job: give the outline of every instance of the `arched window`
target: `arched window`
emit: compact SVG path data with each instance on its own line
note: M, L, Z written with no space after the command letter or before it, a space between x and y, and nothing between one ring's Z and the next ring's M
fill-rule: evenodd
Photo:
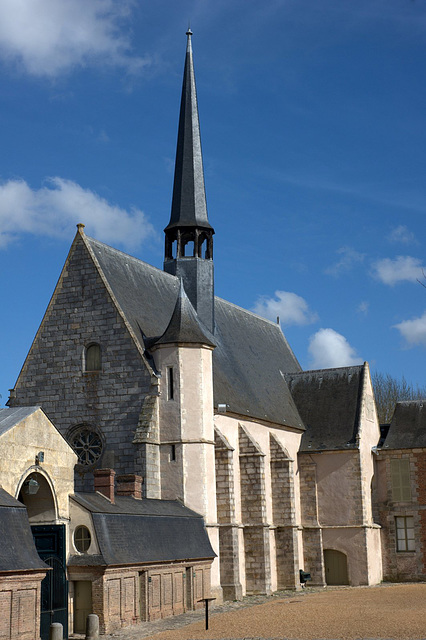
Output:
M85 359L85 371L88 372L101 371L101 352L99 344L94 343L90 345L86 348Z

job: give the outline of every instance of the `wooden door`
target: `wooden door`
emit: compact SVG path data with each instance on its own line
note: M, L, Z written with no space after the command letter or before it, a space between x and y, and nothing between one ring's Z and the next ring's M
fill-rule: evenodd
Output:
M88 615L92 613L92 585L91 581L76 581L74 584L74 633L84 634L86 630L86 620Z
M336 550L326 549L324 552L325 574L327 585L348 585L349 583L348 579L347 556L343 553Z

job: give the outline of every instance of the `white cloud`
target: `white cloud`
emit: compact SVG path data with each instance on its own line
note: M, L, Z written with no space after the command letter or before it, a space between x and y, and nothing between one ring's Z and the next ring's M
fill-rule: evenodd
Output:
M426 310L422 316L401 322L393 327L399 330L402 336L405 340L408 346L421 345L426 347Z
M46 185L38 190L32 190L24 180L12 180L0 185L0 247L4 247L22 233L58 238L68 238L79 221L85 223L88 233L101 241L118 243L129 248L136 248L145 240L154 234L153 228L141 210L134 208L128 211L109 203L93 191L83 188L75 182L57 177L49 178Z
M422 278L424 268L420 259L409 256L397 256L394 260L387 258L378 261L373 264L373 275L385 284L392 286L398 282L405 281L410 281L414 282Z
M365 255L360 253L348 246L344 246L337 250L337 254L341 256L337 263L334 264L324 270L324 273L337 277L343 272L349 271L351 269L357 264L363 262Z
M304 325L312 323L318 319L317 314L311 311L306 301L295 293L277 290L275 293L275 298L262 296L258 299L253 309L254 312L275 322L278 316L281 322L284 326L299 325Z
M0 0L0 57L9 62L16 63L30 75L54 77L75 66L86 66L90 64L97 64L117 66L123 68L129 73L136 73L148 63L147 59L132 55L129 38L123 35L122 29L124 21L129 18L135 0Z
M419 244L413 232L409 231L409 229L404 225L400 225L392 229L391 233L389 234L387 238L390 242L394 243L411 244Z
M310 368L315 369L330 368L355 365L364 362L356 354L355 350L348 342L344 336L330 328L322 328L313 335L310 339L308 350L311 356Z
M366 316L368 314L369 308L370 303L367 301L360 301L362 302L358 305L357 310L358 313Z

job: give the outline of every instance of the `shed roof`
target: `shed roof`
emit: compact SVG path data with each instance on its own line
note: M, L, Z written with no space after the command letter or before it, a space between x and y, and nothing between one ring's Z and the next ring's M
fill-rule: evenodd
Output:
M422 400L418 400L399 402L396 405L389 429L382 448L387 449L400 449L419 448L426 447L426 399Z
M71 496L77 503L92 513L156 516L171 516L201 518L199 514L186 507L180 502L176 500L165 500L145 498L141 499L136 499L131 496L115 496L115 500L113 504L104 496L100 493L96 492L79 492Z
M15 572L33 570L47 570L47 566L40 558L37 553L34 543L25 506L15 499L2 488L0 486L0 572Z
M336 450L356 448L359 423L359 414L360 396L362 388L362 378L365 365L309 371L286 375L290 389L305 425L306 430L303 436L300 451L331 450Z
M100 551L100 556L76 556L70 559L70 565L115 565L207 559L213 559L216 555L211 546L204 524L203 518L177 501L169 501L145 499L137 500L131 497L116 496L114 505L99 494L79 493L72 498L91 512L96 535Z

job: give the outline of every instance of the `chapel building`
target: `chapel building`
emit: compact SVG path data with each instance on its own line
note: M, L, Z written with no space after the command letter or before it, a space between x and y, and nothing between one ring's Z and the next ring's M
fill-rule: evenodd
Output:
M201 606L201 598L239 599L246 595L301 588L300 569L310 573L312 585L374 585L385 576L425 579L426 551L419 532L425 525L416 501L417 542L412 542L411 502L402 512L397 493L390 511L387 491L395 479L415 468L400 443L405 439L399 421L389 429L389 447L381 454L380 431L368 365L303 372L279 326L214 295L213 230L207 211L191 38L189 29L181 101L171 216L165 230L164 270L160 270L88 236L80 224L50 302L5 409L0 409L0 449L4 463L0 471L0 532L12 526L27 552L21 555L6 546L0 553L0 605L10 609L8 637L29 640L48 637L48 623L54 618L74 632L83 633L88 613L98 613L103 634L132 623L173 615ZM53 592L52 579L64 586L56 604L45 599ZM394 456L408 461L408 471L392 472ZM397 560L403 551L414 556L411 563ZM422 506L426 497L416 493Z

